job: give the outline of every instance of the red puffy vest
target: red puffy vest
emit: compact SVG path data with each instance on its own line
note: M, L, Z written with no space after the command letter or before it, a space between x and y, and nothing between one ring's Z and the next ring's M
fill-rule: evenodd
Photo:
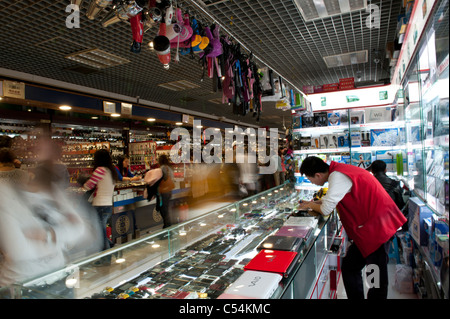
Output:
M350 239L352 239L364 257L366 257L376 250L383 244L388 241L407 220L398 208L393 200L374 176L366 170L355 166L335 162L331 161L329 173L337 171L346 175L352 180L353 185L350 192L346 194L337 206L338 213L343 226Z

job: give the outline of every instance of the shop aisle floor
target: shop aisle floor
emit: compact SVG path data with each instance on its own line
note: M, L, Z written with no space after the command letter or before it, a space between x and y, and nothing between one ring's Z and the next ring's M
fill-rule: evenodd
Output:
M395 260L391 259L388 265L389 284L388 293L388 299L418 299L417 294L409 294L401 293L395 289L395 279L396 265ZM347 297L341 276L338 284L337 299L347 299ZM365 286L365 292L367 295L367 289Z

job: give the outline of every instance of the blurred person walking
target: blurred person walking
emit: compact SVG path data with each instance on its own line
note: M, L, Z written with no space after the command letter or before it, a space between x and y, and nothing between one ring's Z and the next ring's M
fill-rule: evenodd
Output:
M5 148L0 148L0 183L18 183L20 184L28 182L28 174L26 171L16 168L15 163L16 158L12 151L8 148L4 147Z
M85 222L81 213L76 210L73 201L53 181L49 170L43 165L35 168L32 177L28 183L21 184L8 182L0 183L0 286L6 286L53 272L62 268L70 261L72 249L87 239L89 226ZM56 275L46 279L40 288L44 290L49 285L55 283L63 288L66 287L63 283L65 278ZM95 235L87 240L93 243Z
M171 226L170 206L170 202L172 195L172 191L175 187L173 180L174 177L172 168L168 158L166 155L162 155L157 159L163 174L162 180L159 185L159 192L161 196L161 208L160 212L163 219L163 228Z

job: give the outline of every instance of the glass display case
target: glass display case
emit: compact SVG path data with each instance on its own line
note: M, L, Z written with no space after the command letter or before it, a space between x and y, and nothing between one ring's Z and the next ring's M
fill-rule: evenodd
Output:
M407 138L407 171L405 175L408 179L415 198L409 210L409 231L411 235L410 246L414 248L409 264L419 276L415 276L415 290L424 298L448 298L449 292L448 284L449 234L448 222L449 218L449 79L448 1L436 1L431 15L418 40L415 52L411 58L402 83L404 102L399 104L405 118Z
M215 210L188 221L121 245L107 251L88 257L50 274L14 286L7 292L14 298L150 298L154 299L167 298L202 298L213 299L219 297L244 271L244 267L258 252L258 246L269 236L277 232L296 209L300 194L294 190L294 184L287 183L282 185ZM308 217L311 228L298 251L299 256L292 269L282 280L277 290L273 293L272 298L308 298L313 288L316 274L323 270L324 261L339 228L336 215L332 214L329 218Z
M422 37L403 82L404 100L404 111L407 128L408 175L412 182L414 191L435 213L448 219L449 205L448 201L449 163L449 86L448 81L449 71L448 64L449 60L448 39L448 2L438 1L435 7L435 11L423 32Z

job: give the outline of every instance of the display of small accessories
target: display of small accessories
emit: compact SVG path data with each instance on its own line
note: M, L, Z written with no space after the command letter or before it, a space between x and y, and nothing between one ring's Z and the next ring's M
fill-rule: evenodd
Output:
M244 274L245 268L258 253L258 246L272 234L281 228L292 218L296 219L296 223L307 225L303 232L307 236L303 236L298 245L293 245L300 259L303 255L303 251L312 245L314 229L318 226L318 217L291 217L299 200L299 193L292 192L258 204L242 205L243 213L236 224L229 224L217 231L204 235L198 240L189 244L178 251L171 257L143 271L115 287L105 287L102 291L92 294L89 298L96 299L100 298L113 299L216 299ZM281 233L277 236L283 238Z
M129 144L129 150L130 164L133 170L141 170L150 169L152 165L156 164L158 159L156 151L157 149L157 143L153 141L143 141L141 142L135 142Z
M117 157L124 154L124 142L121 131L108 128L101 128L53 123L52 126L52 139L61 145L62 149L62 156L61 160L67 167L70 177L70 182L75 184L79 176L92 173L93 157L96 151L102 149L106 149L110 151L114 164L116 161Z
M10 137L12 144L11 149L22 164L21 168L31 168L35 166L37 159L36 154L33 150L36 145L36 138L43 133L43 129L36 123L28 121L5 119L0 119L0 136L4 135Z

